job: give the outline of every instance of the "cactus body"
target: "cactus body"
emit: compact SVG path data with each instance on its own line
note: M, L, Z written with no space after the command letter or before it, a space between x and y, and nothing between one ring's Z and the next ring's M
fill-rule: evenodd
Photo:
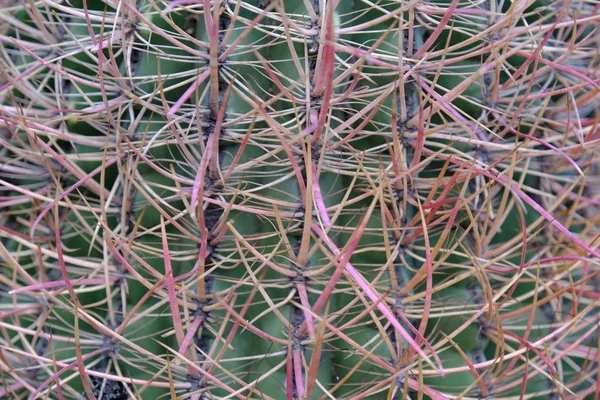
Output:
M0 398L218 399L585 398L598 397L598 314L599 308L598 191L598 9L590 2L464 2L228 0L20 2L0 0Z

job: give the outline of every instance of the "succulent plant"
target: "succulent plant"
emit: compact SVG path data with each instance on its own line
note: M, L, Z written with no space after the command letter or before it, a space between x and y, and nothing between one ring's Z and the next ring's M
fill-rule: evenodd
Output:
M455 399L597 399L600 394L598 359L600 302L600 99L600 6L594 1L573 1L225 0L74 0L0 1L0 398L31 399Z

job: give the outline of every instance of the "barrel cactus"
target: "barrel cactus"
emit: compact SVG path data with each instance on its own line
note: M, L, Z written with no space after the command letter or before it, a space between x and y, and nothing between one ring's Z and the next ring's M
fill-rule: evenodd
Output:
M600 297L599 6L586 0L441 0L437 1L363 0L42 0L35 2L0 0L0 398L29 399L482 399L597 399L600 394L598 359Z

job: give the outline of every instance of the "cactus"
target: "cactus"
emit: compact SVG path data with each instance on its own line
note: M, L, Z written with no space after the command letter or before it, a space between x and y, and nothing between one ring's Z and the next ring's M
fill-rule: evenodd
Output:
M232 0L114 1L88 0L23 2L0 0L0 398L91 399L476 399L590 399L599 397L600 230L599 86L600 8L592 1L504 1Z

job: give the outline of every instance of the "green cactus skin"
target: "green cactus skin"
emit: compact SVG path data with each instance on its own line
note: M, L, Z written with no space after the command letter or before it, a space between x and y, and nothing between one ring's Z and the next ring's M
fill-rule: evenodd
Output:
M0 0L0 398L95 399L480 399L596 399L600 392L598 365L599 266L598 49L600 45L598 6L592 1L457 1L424 2L349 0L42 1L34 3Z

